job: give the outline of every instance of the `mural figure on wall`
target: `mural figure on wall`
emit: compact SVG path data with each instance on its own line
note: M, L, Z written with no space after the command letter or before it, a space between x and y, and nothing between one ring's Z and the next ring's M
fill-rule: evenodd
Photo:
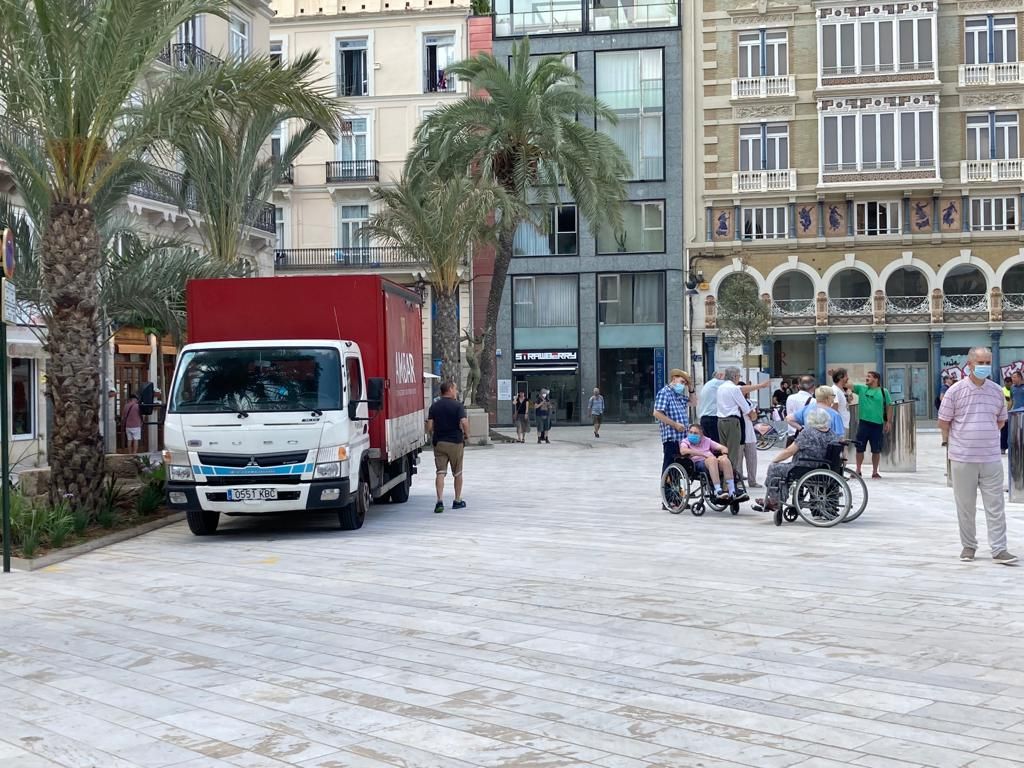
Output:
M835 233L840 231L842 226L843 217L837 205L830 205L828 217L829 231Z
M718 214L715 235L718 237L727 237L730 231L729 220L729 212L723 211Z
M942 216L942 225L946 228L955 228L956 226L959 211L954 200L949 200L947 206L943 209Z
M929 230L931 227L930 215L927 209L928 203L924 201L914 202L914 227L919 231Z
M805 234L813 226L812 212L808 207L804 206L799 210L799 222L802 230Z

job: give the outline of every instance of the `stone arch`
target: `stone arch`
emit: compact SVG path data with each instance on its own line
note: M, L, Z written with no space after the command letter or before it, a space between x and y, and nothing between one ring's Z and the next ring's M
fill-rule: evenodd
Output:
M803 263L794 257L789 259L784 263L774 268L767 276L767 292L773 295L774 286L779 277L788 272L795 271L805 274L810 280L814 296L820 291L827 291L827 284L822 283L821 277L815 269L809 265Z
M913 257L891 261L878 275L879 289L885 292L887 283L892 274L903 268L915 269L923 274L926 281L928 294L937 287L941 288L941 281L937 277L935 271L923 260Z
M848 270L854 270L863 273L867 278L871 288L870 292L872 296L876 290L884 290L884 283L880 282L879 275L871 266L854 258L849 260L849 258L831 265L822 275L821 280L827 292L834 277L841 272Z
M1016 256L1006 258L995 272L995 281L992 285L1002 288L1005 276L1010 270L1024 265L1024 248L1021 248Z
M969 249L961 250L960 255L949 260L937 271L935 287L943 289L943 284L947 276L958 267L967 266L977 269L983 276L986 282L985 293L988 293L993 286L998 286L995 270L985 261L972 255Z
M712 277L709 288L711 294L717 296L719 290L723 281L731 275L739 273L745 273L751 276L757 284L759 294L767 291L767 283L763 275L755 268L748 266L744 266L740 259L733 259L731 265L720 270Z

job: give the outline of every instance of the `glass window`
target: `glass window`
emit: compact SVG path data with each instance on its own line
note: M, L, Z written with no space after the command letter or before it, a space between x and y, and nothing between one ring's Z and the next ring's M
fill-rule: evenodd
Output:
M751 126L741 126L740 131L740 171L778 170L789 168L788 124L763 124Z
M864 73L869 74L890 72L895 70L910 71L934 68L934 33L932 19L928 17L916 18L902 18L896 21L873 18L866 18L851 22L821 24L822 76Z
M788 206L767 206L765 207L749 207L741 209L742 219L742 234L744 240L771 239L784 238L788 236Z
M599 324L659 324L665 322L665 294L663 273L627 273L625 274L598 275Z
M576 327L578 320L578 279L576 275L547 275L541 276L513 277L514 324L516 328L562 327Z
M966 119L967 141L967 160L1014 159L1019 157L1019 117L1017 112L995 112L991 113L969 114Z
M367 171L365 162L358 162L367 160L368 134L368 119L364 117L354 117L345 122L345 130L338 139L338 159L344 163L341 169L342 175L365 176Z
M248 56L250 51L250 24L248 20L237 16L231 16L229 20L229 50L232 55L240 58L244 58Z
M824 153L824 171L848 170L882 170L908 168L934 168L936 163L934 144L934 110L828 115L822 118Z
M994 198L972 198L970 226L972 231L996 231L1017 229L1017 207L1018 201L1016 197L996 197Z
M644 202L627 202L623 204L623 229L616 233L608 225L602 225L598 232L597 249L599 254L622 253L659 253L665 251L664 218L664 201L646 201Z
M970 65L982 65L990 63L1005 63L1018 61L1017 22L1016 16L999 16L991 19L991 29L988 17L975 17L966 19L964 23L964 63Z
M348 384L349 402L355 401L359 401L363 399L363 386L361 366L359 358L353 357L346 357L346 371Z
M523 256L576 255L578 251L577 222L576 206L567 205L551 209L545 231L541 231L530 222L523 222L517 229L513 243L513 256Z
M455 46L455 36L452 32L444 34L433 34L425 36L424 41L425 50L424 55L425 67L424 92L453 92L457 89L454 76L448 73L448 68L456 61Z
M336 78L337 82L337 96L363 96L368 95L367 46L367 39L356 39L354 40L339 40L337 44Z
M663 178L664 151L663 102L664 85L663 80L662 49L602 52L596 53L596 97L618 115L616 126L603 119L598 120L597 128L612 138L625 154L633 169L632 180L654 180Z
M269 57L273 66L278 67L282 66L284 62L284 41L281 39L271 39L269 45Z
M343 248L365 248L368 244L366 235L359 231L369 222L369 205L340 205L339 210L339 245Z
M890 202L857 202L856 207L856 234L861 235L876 235L899 234L901 230L901 204L895 200Z
M766 30L753 32L746 32L738 34L739 60L739 77L744 78L783 75L788 75L788 32L784 30Z
M10 383L11 391L10 395L11 433L15 439L32 439L35 435L35 411L34 360L26 358L10 358Z
M277 250L284 250L287 246L285 214L284 208L275 206L275 213L276 246Z

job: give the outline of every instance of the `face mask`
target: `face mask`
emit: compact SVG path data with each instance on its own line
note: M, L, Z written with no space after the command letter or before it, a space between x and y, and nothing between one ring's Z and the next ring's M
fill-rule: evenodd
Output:
M691 444L695 445L699 444L701 439L700 435L690 433L692 434L688 434L688 439Z
M975 377L983 379L989 378L992 372L992 368L991 364L975 364L973 371Z
M685 392L685 386L681 383L672 384L672 388L675 393L680 395Z

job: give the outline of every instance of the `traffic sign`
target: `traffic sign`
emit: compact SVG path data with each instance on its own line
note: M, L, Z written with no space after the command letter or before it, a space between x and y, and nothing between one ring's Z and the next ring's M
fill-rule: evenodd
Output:
M14 230L6 227L3 234L3 264L4 274L8 280L13 279L16 265L15 242Z

